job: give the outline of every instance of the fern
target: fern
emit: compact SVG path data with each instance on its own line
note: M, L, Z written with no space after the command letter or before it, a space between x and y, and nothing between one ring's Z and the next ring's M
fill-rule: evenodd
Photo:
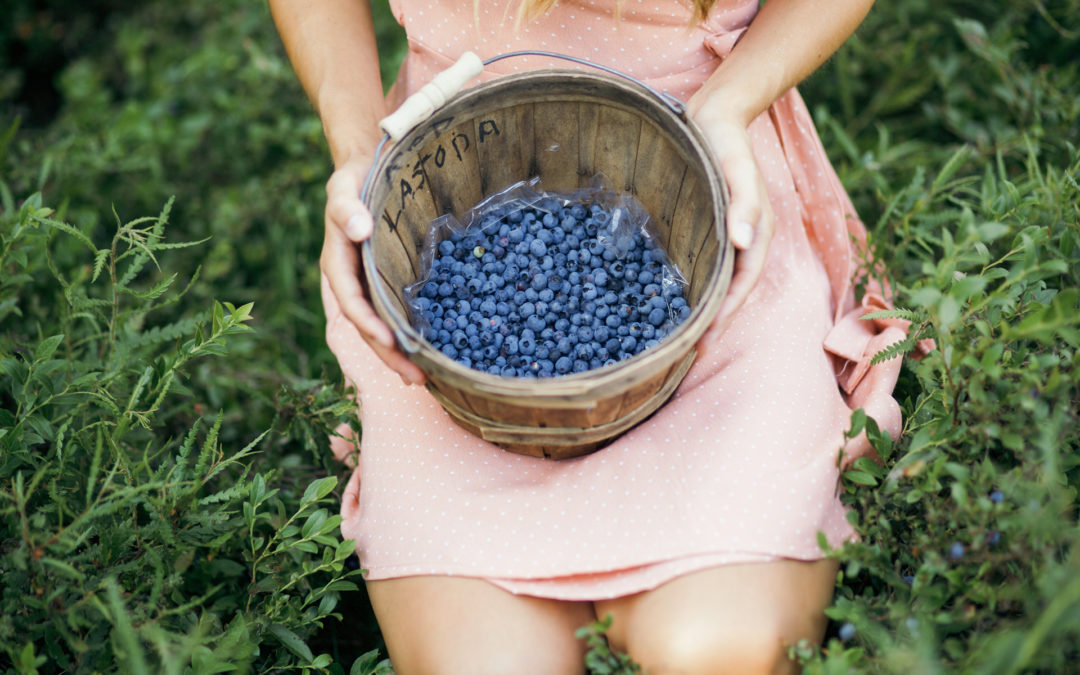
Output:
M903 319L915 323L919 323L925 321L927 317L924 313L904 308L893 308L895 309L881 310L868 313L860 317L861 320Z
M219 411L215 421L201 447L194 469L194 475L199 477L203 476L216 458L219 451L217 445L218 437L223 420L223 413Z
M128 265L123 275L115 281L119 288L126 288L143 269L148 261L152 261L156 267L159 267L154 251L157 243L161 237L175 198L170 198L156 218L150 217L139 218L122 225L120 219L114 208L113 213L118 225L117 237L113 244L114 266L133 254L134 258ZM116 255L117 244L121 241L128 243L128 250ZM155 223L149 228L139 229L137 226L147 222Z
M152 301L158 298L166 292L179 275L174 274L158 282L148 290L142 291L135 290L128 287L121 287L120 291L126 294L131 295L141 300Z
M917 341L910 335L888 346L876 353L871 360L871 365L875 365L903 355L915 348Z
M145 330L137 332L123 338L121 344L127 350L149 347L166 342L174 341L192 333L200 322L192 318L183 318L171 323L160 326L155 326Z

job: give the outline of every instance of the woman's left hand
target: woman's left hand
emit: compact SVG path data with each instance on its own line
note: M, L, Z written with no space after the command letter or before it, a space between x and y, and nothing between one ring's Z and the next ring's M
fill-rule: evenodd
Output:
M729 189L730 197L726 215L727 234L737 250L733 278L716 318L699 342L699 349L705 349L722 334L745 301L762 274L768 250L774 231L775 221L763 178L753 154L751 141L745 125L712 109L695 96L690 99L688 110L709 141L712 151Z

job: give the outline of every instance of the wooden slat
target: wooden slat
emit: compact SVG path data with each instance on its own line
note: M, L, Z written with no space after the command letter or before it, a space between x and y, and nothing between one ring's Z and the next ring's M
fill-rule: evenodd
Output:
M477 147L476 126L472 120L466 120L451 128L426 147L430 156L424 164L427 185L431 191L438 214L452 213L459 218L485 196L481 183Z
M597 142L597 130L599 119L599 107L593 102L577 104L578 158L578 174L577 183L578 187L588 185L597 172L595 155Z
M686 298L691 307L697 306L709 279L715 269L716 258L719 254L719 243L715 236L702 237L701 246L695 257L693 269L684 272L689 283L689 287L686 293Z
M686 171L686 164L666 136L655 125L643 122L636 154L636 163L634 171L634 193L652 217L661 241L668 241L673 216L678 203L679 189Z
M538 102L533 105L534 159L544 189L551 191L572 191L578 187L579 153L578 114L580 106L557 102Z
M379 191L383 196L383 208L373 215L375 222L375 235L380 257L385 251L397 257L398 252L392 242L396 239L400 245L400 251L409 259L409 275L414 279L420 268L420 253L431 220L437 215L436 208L422 165L417 158L410 155L400 162L401 166L387 178L383 176ZM404 275L404 269L395 269L395 275ZM390 244L384 246L384 241Z
M666 245L669 257L685 275L692 271L700 246L700 238L704 236L712 236L712 210L708 194L703 190L700 182L688 175L680 192L679 202L672 220L672 233Z
M534 149L534 123L533 106L529 104L521 104L490 112L474 118L474 134L479 163L480 188L483 194L488 195L501 190L513 183L533 177L536 172Z
M594 164L593 169L604 174L614 190L632 192L634 185L634 173L637 162L637 152L642 123L640 116L608 106L598 106L599 110L593 154Z

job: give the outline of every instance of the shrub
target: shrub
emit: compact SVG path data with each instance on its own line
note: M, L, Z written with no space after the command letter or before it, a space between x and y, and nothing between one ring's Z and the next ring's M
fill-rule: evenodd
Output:
M119 668L131 672L219 672L223 669L327 668L333 657L313 654L304 640L334 614L340 594L357 588L343 562L352 552L352 541L340 541L338 515L330 515L337 478L303 470L290 482L274 464L256 458L272 437L289 444L308 443L325 450L331 428L347 415L353 404L330 386L318 384L281 400L304 401L273 426L240 445L222 441L222 413L212 414L188 376L196 363L225 355L235 336L249 331L252 306L213 302L208 310L159 321L197 282L197 267L187 278L162 270L172 252L197 243L165 241L164 230L172 202L156 217L118 223L113 238L100 248L82 229L56 219L35 194L17 206L2 182L3 209L0 245L0 317L6 329L0 341L0 569L0 644L19 672L89 672Z
M872 432L883 466L861 459L846 475L843 495L861 540L830 553L843 563L829 639L823 650L793 649L811 672L1065 672L1080 658L1080 570L1077 490L1080 485L1080 426L1077 419L1080 286L1080 99L1075 94L1080 76L1066 46L1080 41L1054 20L1077 10L1013 2L992 8L958 3L949 7L913 1L874 12L858 36L804 89L808 99L828 102L836 117L821 104L815 112L827 146L838 151L841 176L870 226L877 257L887 265L903 314L936 339L938 349L919 362L906 361L897 392L906 416L905 433L898 445Z

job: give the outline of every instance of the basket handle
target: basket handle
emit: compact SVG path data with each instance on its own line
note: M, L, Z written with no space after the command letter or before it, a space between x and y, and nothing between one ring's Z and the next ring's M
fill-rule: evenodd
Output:
M460 90L466 82L482 72L484 64L475 53L467 51L450 67L436 75L432 80L406 99L395 112L380 121L379 126L393 141L397 142L413 128L428 118Z

